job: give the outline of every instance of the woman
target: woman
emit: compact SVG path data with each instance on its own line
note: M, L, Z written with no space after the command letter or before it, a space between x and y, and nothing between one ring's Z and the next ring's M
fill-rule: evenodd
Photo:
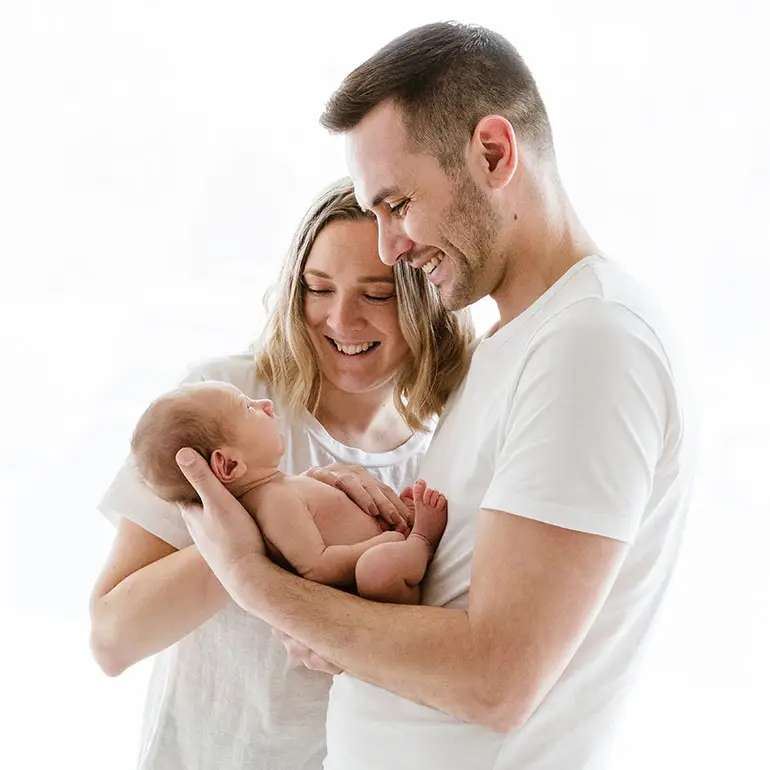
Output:
M386 487L398 490L413 483L429 437L428 427L464 374L471 329L468 317L444 312L424 275L403 265L390 269L377 258L377 223L358 208L349 180L342 180L321 195L300 224L272 298L266 330L254 354L227 357L195 367L185 381L219 380L233 383L252 398L272 397L283 422L286 447L282 469L290 474L337 462L360 465L383 482L381 510L399 502ZM92 651L105 672L115 676L137 661L157 653L147 702L139 767L145 770L231 770L242 769L299 770L320 768L325 753L324 724L330 677L291 661L267 625L241 611L227 595L196 550L177 509L152 496L129 463L119 473L99 506L118 526L113 548L92 593Z

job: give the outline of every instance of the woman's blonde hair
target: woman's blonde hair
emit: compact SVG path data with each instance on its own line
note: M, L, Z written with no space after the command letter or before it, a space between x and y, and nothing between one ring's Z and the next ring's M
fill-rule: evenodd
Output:
M310 207L295 233L278 281L266 296L267 325L256 347L256 367L258 377L270 385L272 393L287 410L297 415L303 408L315 414L320 401L322 384L319 362L305 325L303 275L306 262L319 233L331 222L373 220L373 215L363 212L356 201L351 180L346 177L327 188ZM469 347L474 335L469 311L451 312L443 308L434 289L423 272L403 263L394 266L395 285L400 327L410 351L394 378L394 398L396 408L412 431L424 429L425 422L441 412L449 396L465 376L469 360Z

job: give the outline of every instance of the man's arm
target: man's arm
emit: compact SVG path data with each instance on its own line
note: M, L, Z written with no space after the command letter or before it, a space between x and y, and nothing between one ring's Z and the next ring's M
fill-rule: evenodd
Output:
M539 333L523 366L505 422L506 438L481 505L476 533L468 610L376 604L296 579L259 558L259 550L244 551L229 533L238 529L238 509L199 456L179 465L205 501L204 509L187 522L197 546L232 597L242 606L350 673L405 697L498 730L509 731L525 723L572 658L607 597L648 504L664 441L673 388L664 353L643 322L623 307L593 298L563 312Z
M567 665L607 596L627 548L623 543L495 511L481 511L472 572L473 578L468 611L420 606L397 606L366 601L292 576L257 555L242 559L220 577L233 597L243 608L303 643L325 659L364 680L461 718L505 733L524 724Z

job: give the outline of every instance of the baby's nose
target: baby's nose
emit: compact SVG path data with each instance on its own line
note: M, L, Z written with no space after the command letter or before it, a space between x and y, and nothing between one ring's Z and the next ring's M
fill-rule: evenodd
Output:
M253 400L252 398L252 404L255 408L263 410L267 415L274 416L273 402L269 399L263 399Z

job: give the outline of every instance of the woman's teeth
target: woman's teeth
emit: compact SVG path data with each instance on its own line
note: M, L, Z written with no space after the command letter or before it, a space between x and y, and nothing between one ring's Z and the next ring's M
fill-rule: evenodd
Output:
M441 263L442 259L438 256L434 256L430 261L423 265L421 269L427 274L430 275L437 266Z
M369 342L350 345L343 345L334 340L333 339L334 344L339 351L347 355L355 355L366 351L375 345L377 342Z

